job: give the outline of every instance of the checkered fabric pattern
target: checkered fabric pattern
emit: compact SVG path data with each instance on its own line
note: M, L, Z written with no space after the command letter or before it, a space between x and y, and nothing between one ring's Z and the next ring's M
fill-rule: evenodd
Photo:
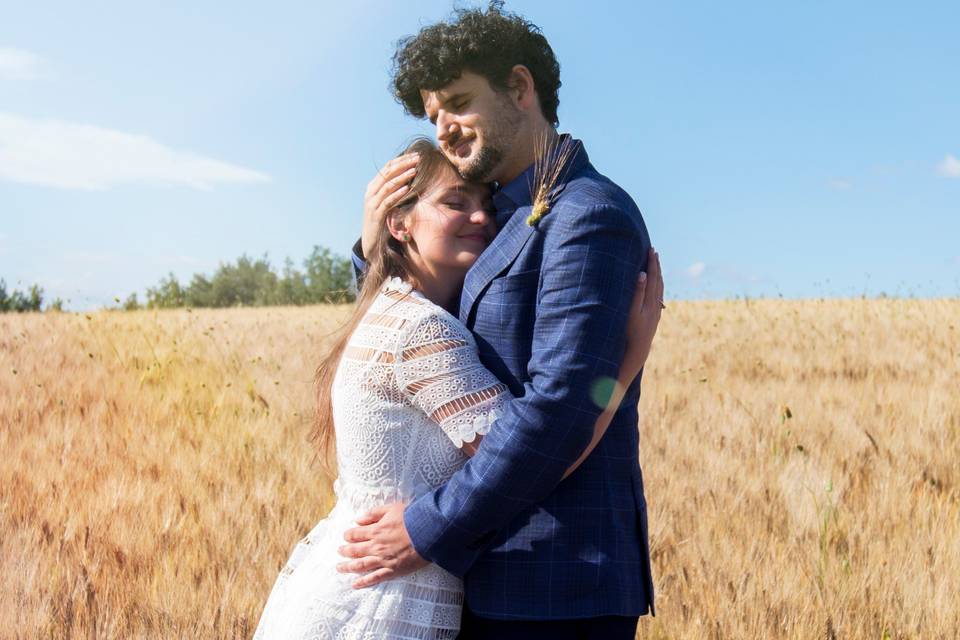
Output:
M482 362L517 396L486 436L476 455L445 485L409 504L405 512L405 523L418 553L465 579L466 601L473 613L489 618L539 620L653 613L653 594L648 543L647 512L638 452L639 379L632 384L602 441L578 470L561 482L563 473L588 444L601 407L594 400L600 388L617 376L624 351L627 318L639 271L644 268L650 240L640 213L630 196L593 168L582 145L578 145L549 211L534 228L525 223L531 207L532 168L494 194L500 233L467 274L461 299L460 319L475 335Z

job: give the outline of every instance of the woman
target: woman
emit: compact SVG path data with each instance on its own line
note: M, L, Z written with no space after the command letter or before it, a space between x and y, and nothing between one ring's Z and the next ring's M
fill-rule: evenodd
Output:
M480 364L473 336L450 311L455 308L466 272L495 235L488 186L465 182L429 140L420 139L407 148L406 155L388 168L390 181L375 181L379 188L368 191L368 206L380 206L385 212L373 246L367 253L368 270L354 313L318 370L316 436L324 459L331 460L334 449L339 475L334 484L337 502L332 511L298 545L275 583L254 638L396 638L440 640L458 635L463 593L461 580L435 565L366 589L353 589L351 576L336 571L343 532L371 507L391 502L408 501L443 484L473 454L511 395L505 386ZM657 256L651 252L649 282L641 278L631 311L627 352L620 372L619 389L626 388L643 366L659 319L662 284ZM593 442L567 473L572 472L598 442L621 400L617 393L596 422Z

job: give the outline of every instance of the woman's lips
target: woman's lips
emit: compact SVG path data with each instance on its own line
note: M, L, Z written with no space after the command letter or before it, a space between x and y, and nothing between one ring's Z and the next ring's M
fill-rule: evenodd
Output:
M467 235L460 236L461 238L477 242L485 245L488 244L488 240L486 236L481 234L469 234Z

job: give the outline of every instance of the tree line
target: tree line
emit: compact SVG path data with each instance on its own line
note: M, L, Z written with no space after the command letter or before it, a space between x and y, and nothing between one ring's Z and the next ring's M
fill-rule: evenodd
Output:
M272 267L266 256L256 259L243 255L233 263L221 263L212 276L196 273L188 284L182 285L172 273L160 281L157 286L146 289L146 301L141 305L135 292L122 304L124 309L153 308L297 305L352 302L355 298L351 260L332 254L330 250L315 245L310 254L302 263L302 270L295 267L291 259L287 258L282 269L278 272Z
M40 311L43 303L43 289L34 283L27 291L23 292L16 289L8 293L6 283L4 279L0 279L0 313L5 312L21 312ZM61 310L63 303L57 298L47 309L52 309Z
M234 262L221 263L211 276L196 272L188 282L182 284L172 272L156 285L146 289L145 300L141 301L136 292L130 294L125 301L115 298L118 308L125 310L178 308L183 307L225 307L248 306L299 305L352 302L355 298L352 264L349 259L334 254L327 249L315 245L299 269L289 257L285 259L282 269L275 269L266 256L254 259L244 254ZM0 280L0 312L13 311L40 311L43 303L43 289L34 284L27 292L14 291L8 296L4 280ZM62 310L63 302L57 298L46 310Z

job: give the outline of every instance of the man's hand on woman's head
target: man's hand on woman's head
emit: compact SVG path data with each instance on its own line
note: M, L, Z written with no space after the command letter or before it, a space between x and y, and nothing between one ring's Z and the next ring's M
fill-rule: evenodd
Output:
M409 185L415 176L419 157L417 153L409 153L393 159L387 163L368 184L364 200L364 215L362 235L362 250L365 258L370 255L380 229L383 225L386 213L402 199L409 190Z

